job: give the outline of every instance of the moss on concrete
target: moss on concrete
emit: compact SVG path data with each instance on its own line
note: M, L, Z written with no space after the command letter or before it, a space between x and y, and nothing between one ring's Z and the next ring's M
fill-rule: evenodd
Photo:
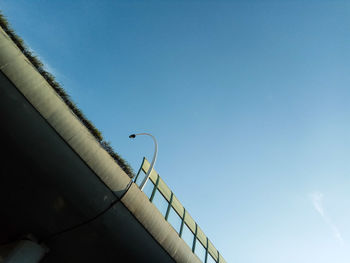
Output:
M53 75L45 70L42 62L38 58L26 45L21 37L19 37L11 27L5 16L0 12L0 25L2 28L32 64L45 79L61 98L77 117L91 133L101 145L109 154L116 162L131 178L134 176L134 172L128 163L114 151L109 142L104 140L102 134L75 104L67 93L55 79Z

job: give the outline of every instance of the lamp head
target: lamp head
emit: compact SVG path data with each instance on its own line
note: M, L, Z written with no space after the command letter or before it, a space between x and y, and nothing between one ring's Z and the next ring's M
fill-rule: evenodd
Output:
M131 138L135 138L137 136L134 134L132 134L128 137Z

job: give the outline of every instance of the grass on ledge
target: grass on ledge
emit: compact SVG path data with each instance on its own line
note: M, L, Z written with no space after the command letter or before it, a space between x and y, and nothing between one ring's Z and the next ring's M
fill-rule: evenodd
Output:
M37 56L33 54L26 45L21 37L19 37L11 27L5 17L0 10L0 25L2 28L27 58L37 70L45 79L56 92L63 100L66 104L71 110L91 133L96 139L100 144L109 154L122 169L127 173L130 178L134 177L134 173L130 165L121 157L117 154L111 146L110 143L104 140L102 134L75 104L67 93L55 79L53 75L45 70L43 63L39 60Z

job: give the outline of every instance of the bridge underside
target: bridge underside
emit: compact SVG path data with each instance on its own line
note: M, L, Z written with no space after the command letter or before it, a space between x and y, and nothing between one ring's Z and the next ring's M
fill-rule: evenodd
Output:
M0 71L0 136L1 140L0 179L0 244L5 244L19 240L28 234L32 234L50 250L41 262L119 262L175 262L172 258L152 236L121 201L122 195L111 190L88 166L27 100L4 74Z

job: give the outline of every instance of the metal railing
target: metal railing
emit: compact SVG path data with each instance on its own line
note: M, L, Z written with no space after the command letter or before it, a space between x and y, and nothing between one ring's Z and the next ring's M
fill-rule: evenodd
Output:
M158 209L169 223L192 250L192 252L196 254L201 261L205 263L226 263L226 262L218 251L193 219L170 189L154 169L150 173L150 179L145 186L143 190L150 200ZM134 181L139 186L144 179L148 171L150 164L145 157Z

